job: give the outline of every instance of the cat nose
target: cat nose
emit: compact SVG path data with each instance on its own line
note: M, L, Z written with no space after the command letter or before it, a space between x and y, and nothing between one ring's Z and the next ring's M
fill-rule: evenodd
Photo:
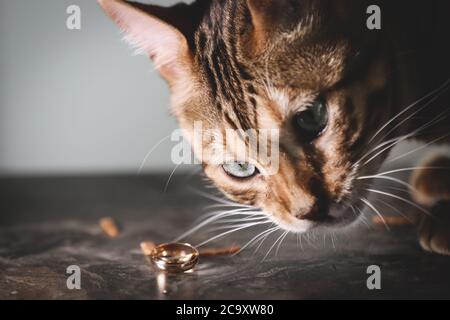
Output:
M328 215L328 211L327 206L322 203L318 201L308 209L300 212L295 217L301 220L306 220L319 222L325 220L327 220L326 219Z

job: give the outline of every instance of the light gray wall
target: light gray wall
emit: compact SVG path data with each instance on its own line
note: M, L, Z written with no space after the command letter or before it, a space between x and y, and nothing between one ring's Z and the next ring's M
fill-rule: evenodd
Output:
M122 41L118 28L105 16L94 0L0 0L0 174L27 174L111 172L136 172L149 149L176 127L176 123L168 114L168 92L166 85L154 71L151 62L144 56L132 56L132 50ZM162 170L171 170L170 154L171 142L162 144L152 155L145 167L147 171ZM66 9L70 4L80 5L82 12L82 27L80 31L71 31L66 28ZM177 1L151 1L158 4L170 5Z

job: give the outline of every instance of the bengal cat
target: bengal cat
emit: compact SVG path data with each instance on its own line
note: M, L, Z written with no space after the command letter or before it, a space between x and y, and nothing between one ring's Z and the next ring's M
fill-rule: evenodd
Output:
M450 7L449 1L275 0L198 0L190 4L179 4L168 8L119 0L99 0L101 7L122 29L128 42L152 59L171 89L171 110L191 142L194 152L200 153L205 173L226 196L235 202L257 208L282 229L297 233L303 233L316 228L349 225L360 213L354 208L378 210L367 198L370 192L388 198L393 196L366 185L378 179L395 179L395 172L378 174L380 167L393 147L404 140L417 139L429 143L449 143L450 123L449 119L450 25L447 17ZM419 230L420 243L425 250L450 255L450 212L430 217L427 209L450 200L450 158L442 154L425 161L412 175L412 194L417 203L412 203L424 212ZM213 136L200 140L193 139L194 122L202 122L203 128L222 132L226 130L275 129L279 131L279 166L275 173L269 175L257 158L243 160L236 156L241 150L231 150L224 163L217 163L217 145L223 142ZM374 3L381 9L381 29L370 30L367 26L367 8Z

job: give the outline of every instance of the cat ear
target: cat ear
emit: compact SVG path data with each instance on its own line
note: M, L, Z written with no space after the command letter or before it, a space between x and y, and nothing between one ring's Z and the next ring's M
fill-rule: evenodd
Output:
M247 0L247 5L251 16L253 31L251 37L252 50L257 53L263 50L271 34L277 26L279 18L282 14L282 10L285 0Z
M181 76L191 62L192 56L190 48L190 43L193 39L195 28L202 14L200 11L200 2L191 5L181 4L171 7L162 7L119 0L97 0L103 9L119 26L125 32L125 40L137 49L137 53L143 53L149 56L154 61L157 68L165 79L170 82L174 79Z
M251 15L253 25L255 29L259 30L263 30L269 27L270 22L273 18L275 13L274 11L277 7L274 0L247 0L248 7Z

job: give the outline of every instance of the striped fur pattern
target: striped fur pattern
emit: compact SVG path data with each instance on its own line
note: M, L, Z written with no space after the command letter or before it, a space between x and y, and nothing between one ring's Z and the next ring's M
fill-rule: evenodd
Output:
M403 102L417 99L404 93L399 84L407 81L399 73L400 63L393 44L384 37L382 32L372 32L365 28L365 9L368 5L367 1L333 0L200 0L189 6L182 5L171 8L176 17L183 17L183 12L190 18L187 29L176 25L176 30L182 33L186 40L173 53L175 62L162 68L178 70L176 77L162 71L172 91L172 110L197 153L201 151L205 173L223 193L233 200L260 208L283 228L297 232L303 232L317 226L342 224L354 220L354 215L350 209L364 193L356 177L375 173L387 155L387 151L366 165L359 160L377 144L400 135L410 129L405 124L382 136L383 140L371 140L378 129L401 110ZM261 174L250 179L238 180L227 175L221 166L208 161L217 156L217 141L213 135L199 142L193 139L193 124L201 121L203 128L224 132L228 129L278 129L280 133L280 165L277 174L265 176ZM329 117L327 128L316 140L306 143L302 141L292 124L293 117L319 98L326 101ZM173 25L166 11L161 12L152 6L134 5L119 7L119 0L102 0L102 5L112 17L116 11L136 8L143 10L142 14ZM126 32L133 32L133 23L124 21ZM147 37L158 37L156 30ZM148 27L152 27L152 20L148 20Z
M383 52L372 53L370 57L365 56L344 37L336 39L321 23L320 11L333 8L319 8L315 2L308 3L309 11L302 7L292 8L297 19L271 31L266 37L262 48L255 49L252 37L252 18L246 1L213 1L195 36L193 73L202 88L202 99L206 96L207 103L194 101L174 109L183 111L179 118L208 123L213 116L214 126L220 125L219 129L279 129L281 137L280 146L280 167L277 174L265 177L261 176L248 181L236 181L224 173L220 166L208 165L208 144L202 146L206 160L204 164L206 174L225 195L236 201L263 209L279 224L288 230L303 231L314 225L348 221L354 217L349 208L352 203L352 189L357 170L354 164L362 154L364 144L370 137L364 130L374 130L390 114L375 116L365 111L388 103L389 82L374 72L381 72L390 66L383 63ZM291 125L293 116L319 96L324 96L328 102L332 120L326 133L312 145L299 143L295 131ZM350 61L365 71L373 70L371 80L364 77L354 79L344 78L354 70L349 70ZM321 215L329 211L335 216L329 219ZM204 108L199 116L198 108Z

